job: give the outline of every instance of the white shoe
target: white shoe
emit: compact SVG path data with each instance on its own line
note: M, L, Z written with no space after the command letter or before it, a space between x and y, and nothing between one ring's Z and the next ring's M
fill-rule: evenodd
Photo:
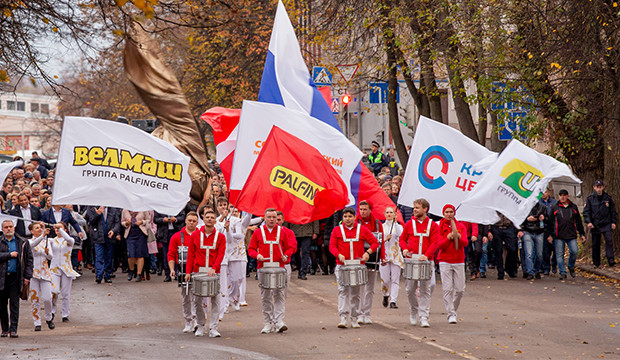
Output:
M248 303L246 302L242 302L241 301L240 306L248 306Z
M196 332L199 326L198 323L194 320L192 320L193 325L193 329L192 332Z
M204 336L205 332L205 327L203 326L198 326L198 327L195 333L195 336L200 337Z
M208 335L210 338L214 338L221 337L221 334L216 330L210 330Z
M360 328L360 324L363 323L363 318L360 316L358 319L351 322L351 328Z
M421 327L426 328L430 327L430 325L427 319L426 318L422 318L421 317L420 322Z
M455 324L457 323L457 319L456 315L450 315L449 317L448 315L448 320L449 324Z
M261 331L260 333L263 334L267 334L272 332L273 331L273 327L272 324L268 323L270 324L265 324L265 325Z
M410 321L411 325L416 326L418 323L418 315L416 314L410 314Z
M338 328L347 328L348 326L348 317L343 315L343 316L340 317L340 321L338 325Z
M230 310L229 306L226 306L224 313L224 314L228 314L229 312L229 308Z
M288 328L286 324L282 321L281 321L277 323L276 327L276 331L279 333L281 333L287 330L288 330Z
M183 333L189 333L194 331L194 326L193 321L186 321L185 326L183 330Z
M238 311L240 310L240 306L239 303L234 303L233 306L232 305L234 311Z
M372 324L373 322L371 320L370 316L365 316L363 319L363 324Z

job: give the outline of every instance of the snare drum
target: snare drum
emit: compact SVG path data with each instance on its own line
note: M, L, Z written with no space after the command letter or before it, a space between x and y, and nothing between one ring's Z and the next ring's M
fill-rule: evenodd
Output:
M257 271L258 277L259 287L266 289L280 289L286 287L287 281L287 273L285 268L279 267L263 267Z
M192 276L192 291L195 296L207 297L211 297L216 296L220 294L220 282L219 275L209 276L204 273L200 273Z
M366 285L368 281L368 276L367 269L365 265L357 264L359 265L346 265L340 266L339 271L338 281L340 286L348 287L352 287Z
M420 260L408 258L404 258L404 268L402 273L404 278L410 280L430 280L432 273L432 263L427 260Z

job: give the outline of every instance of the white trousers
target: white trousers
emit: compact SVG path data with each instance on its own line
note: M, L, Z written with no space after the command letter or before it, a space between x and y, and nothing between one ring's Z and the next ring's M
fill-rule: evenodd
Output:
M205 326L206 322L205 311L204 309L210 306L209 319L209 330L218 330L219 319L221 307L220 304L222 299L220 294L212 297L195 296L195 301L194 306L196 318L196 321L199 326Z
M340 276L340 271L341 265L336 265L335 271L338 287L338 316L351 316L351 321L356 321L360 315L359 311L360 305L360 295L364 287L362 286L349 287L341 286Z
M243 281L246 277L246 261L229 261L228 268L228 283L229 287L228 298L230 304L240 304L241 289L241 285Z
M360 315L369 317L371 311L376 285L377 277L379 277L379 271L374 271L368 270L368 283L364 286L361 287L361 296L359 312Z
M240 295L239 300L241 304L247 303L245 298L247 286L247 278L244 274L240 287Z
M410 280L406 280L406 291L408 299L410 311L410 315L414 315L417 311L418 317L428 319L430 313L431 297L434 287L436 281L435 276L435 271L432 271L431 279L426 281ZM419 287L419 302L416 291Z
M267 289L261 288L261 293L262 307L264 319L265 324L276 324L283 320L285 315L286 287L281 289Z
M186 323L196 319L196 314L195 310L196 298L192 292L191 287L186 290L184 286L181 287L183 316L184 316Z
M398 265L388 262L387 264L380 266L381 283L383 296L390 296L389 303L393 302L396 303L398 298L400 277L401 273L401 269Z
M464 293L465 287L465 263L455 264L440 262L439 264L442 284L444 305L449 316L456 316L458 308Z
M59 275L52 274L52 281L54 285L56 293L52 297L52 313L56 315L56 306L58 299L58 292L60 289L60 294L62 297L62 317L69 317L70 313L70 298L72 283L73 279L68 277L63 273Z
M220 305L219 319L223 318L225 312L229 305L228 296L230 286L228 280L228 264L222 264L220 270L220 296L219 307Z
M49 281L32 278L30 282L30 299L32 306L32 314L35 326L41 326L42 323L40 313L42 301L44 308L44 316L46 321L52 320L52 283Z

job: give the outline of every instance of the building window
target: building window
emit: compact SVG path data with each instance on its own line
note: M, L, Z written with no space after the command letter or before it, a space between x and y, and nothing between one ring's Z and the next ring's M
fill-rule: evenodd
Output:
M7 110L10 110L15 111L16 109L16 102L14 101L7 101Z
M40 113L44 114L49 115L49 104L40 104Z
M38 113L39 111L39 104L37 103L31 103L31 112L34 113Z
M18 101L17 104L17 111L26 111L26 107L25 102Z

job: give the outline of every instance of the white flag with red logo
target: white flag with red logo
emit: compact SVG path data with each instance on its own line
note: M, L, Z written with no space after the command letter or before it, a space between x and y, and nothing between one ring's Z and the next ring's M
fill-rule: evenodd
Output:
M430 119L421 116L417 127L399 196L398 203L412 208L414 199L425 198L431 205L429 212L440 216L444 205L449 204L456 206L472 191L481 178L485 169L473 165L490 156L495 157L497 154L487 149L464 135L459 131L451 127Z

